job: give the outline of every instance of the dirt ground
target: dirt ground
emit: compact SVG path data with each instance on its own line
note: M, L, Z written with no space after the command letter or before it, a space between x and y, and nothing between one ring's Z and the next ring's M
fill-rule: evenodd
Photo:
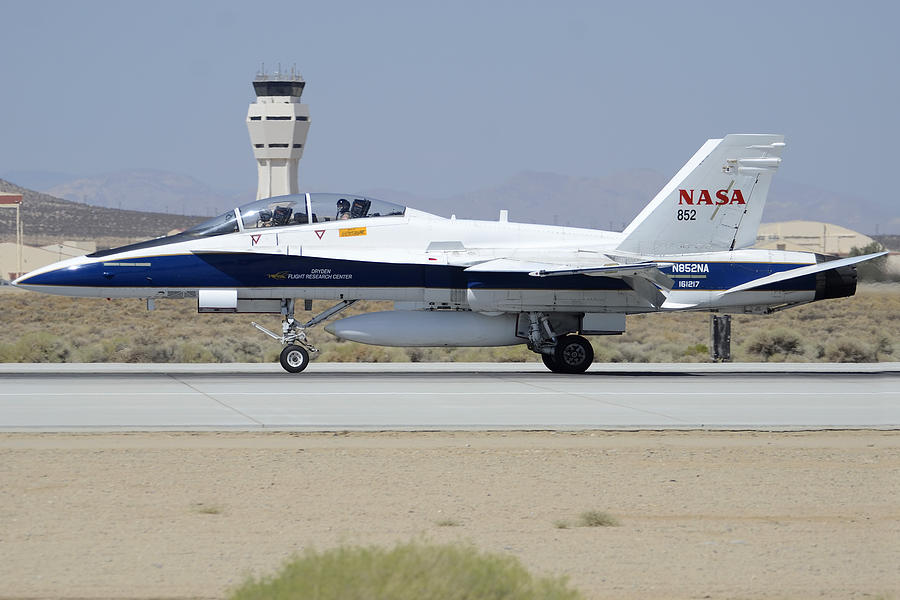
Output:
M900 598L900 431L829 431L805 433L732 432L424 433L220 433L0 434L0 598L219 598L248 574L273 572L289 555L307 547L324 548L341 543L386 544L413 539L469 542L484 550L516 555L534 572L567 576L589 598ZM586 510L604 510L620 519L619 527L577 527L577 515Z

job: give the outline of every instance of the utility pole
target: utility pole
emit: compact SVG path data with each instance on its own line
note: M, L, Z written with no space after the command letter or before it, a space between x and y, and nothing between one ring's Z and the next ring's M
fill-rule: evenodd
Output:
M0 193L0 207L10 208L14 208L16 212L15 220L16 234L17 270L16 277L20 277L23 273L23 229L20 212L20 208L23 198L22 194L14 194Z

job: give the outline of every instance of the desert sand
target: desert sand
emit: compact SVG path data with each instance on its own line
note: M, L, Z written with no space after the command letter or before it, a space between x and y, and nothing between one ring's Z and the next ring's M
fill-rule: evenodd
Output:
M248 574L271 573L294 552L342 544L386 544L413 539L468 542L483 550L516 555L535 573L565 576L589 598L900 598L900 431L749 432L598 432L312 433L206 433L0 434L0 598L219 598ZM606 511L621 521L617 527L577 527L578 514L588 510Z

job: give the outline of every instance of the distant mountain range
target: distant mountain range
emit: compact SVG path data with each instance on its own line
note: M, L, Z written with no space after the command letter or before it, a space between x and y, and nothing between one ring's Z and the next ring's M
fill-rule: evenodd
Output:
M68 239L103 239L120 242L131 239L146 239L165 234L174 229L188 227L200 222L203 218L178 215L104 208L70 201L21 187L0 178L0 191L24 195L21 210L26 243L39 244ZM0 240L11 240L15 237L14 212L9 210L0 210Z
M385 200L403 203L428 212L448 217L455 213L459 218L497 220L500 209L507 209L511 221L618 230L623 229L668 180L656 171L642 169L617 172L607 177L575 177L551 173L527 171L520 173L493 187L459 194L446 198L429 198L388 190L371 190L370 194Z
M578 177L542 172L522 172L493 187L439 199L416 196L408 193L382 189L369 191L371 195L387 200L405 204L444 216L455 214L461 218L497 219L500 209L508 209L510 221L553 224L615 230L622 230L669 180L668 176L649 169L624 170L605 177ZM814 220L837 224L864 233L900 233L900 208L887 208L875 203L776 178L773 182L764 213L764 221Z
M334 190L361 193L445 216L455 214L460 218L497 219L500 209L508 209L511 221L565 225L615 230L621 230L667 182L668 176L649 169L632 169L601 177L581 177L530 171L519 173L494 186L443 198L429 197L392 189ZM61 198L85 205L162 214L211 216L254 199L256 190L218 190L189 176L162 171L138 169L86 177L46 172L23 172L7 174L8 179L26 187L34 187L57 200ZM867 201L776 178L764 214L764 221L813 220L835 223L864 233L900 233L900 211Z
M218 190L187 175L151 169L134 169L83 177L51 172L25 171L6 175L5 179L55 197L93 206L130 210L176 214L213 216L233 207L255 199L256 188L239 193Z

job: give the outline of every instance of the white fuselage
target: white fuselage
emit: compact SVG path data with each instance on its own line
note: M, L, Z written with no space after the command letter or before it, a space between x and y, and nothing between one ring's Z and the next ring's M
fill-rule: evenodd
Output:
M149 298L191 296L204 289L236 289L240 299L283 298L390 300L409 303L409 308L447 308L511 312L530 311L635 313L659 309L646 296L636 293L628 280L581 276L540 279L522 272L521 265L554 263L576 267L628 260L648 259L672 262L673 287L669 294L669 308L713 309L716 292L761 275L763 268L785 268L816 263L813 254L750 249L702 254L643 257L628 257L614 251L623 236L618 232L506 222L446 219L408 208L403 215L241 230L231 233L165 243L96 256L77 257L35 271L18 281L16 285L55 294L117 298ZM749 291L728 300L729 306L758 305L808 302L814 298L814 285L799 289ZM501 263L491 272L470 272L466 268L497 259L508 259L513 266L507 272Z

